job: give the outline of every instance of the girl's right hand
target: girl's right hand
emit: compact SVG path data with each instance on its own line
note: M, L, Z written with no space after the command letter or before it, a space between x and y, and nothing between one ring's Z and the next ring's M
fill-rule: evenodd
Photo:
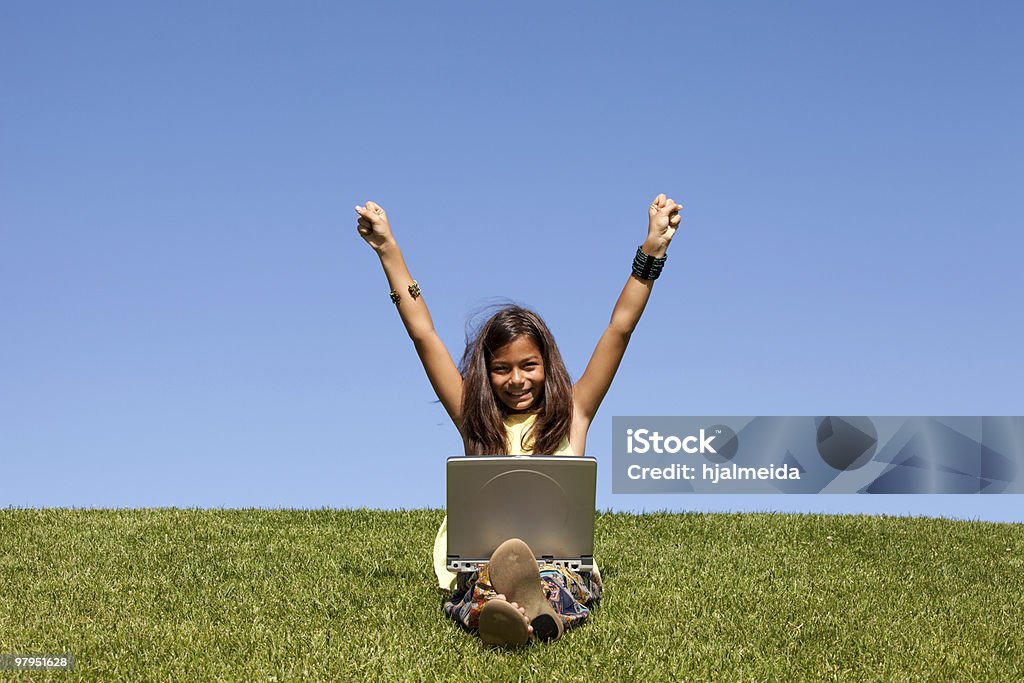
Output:
M364 207L355 206L355 210L360 216L357 222L357 229L360 235L375 251L379 252L394 241L390 226L385 212L382 207L372 201L367 201Z

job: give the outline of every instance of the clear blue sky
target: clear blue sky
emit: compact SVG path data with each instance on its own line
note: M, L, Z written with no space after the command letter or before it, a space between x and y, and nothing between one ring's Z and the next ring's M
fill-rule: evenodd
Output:
M372 199L384 206L445 343L458 358L468 314L500 296L534 307L551 325L574 379L583 371L645 233L647 203L662 190L688 206L666 268L589 437L589 455L610 455L612 415L1024 415L1022 223L1017 193L1024 182L1021 3L339 3L3 3L0 7L0 465L4 474L0 504L20 506L415 507L444 505L444 457L461 452L460 440L435 399L392 304L377 258L356 234L353 206ZM613 497L606 467L600 482L599 507L616 509L856 511L1024 521L1020 496Z

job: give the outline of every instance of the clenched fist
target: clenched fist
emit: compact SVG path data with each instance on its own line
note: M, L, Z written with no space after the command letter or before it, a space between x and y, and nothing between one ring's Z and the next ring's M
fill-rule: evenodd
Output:
M652 256L663 257L681 221L679 213L682 206L662 193L657 196L649 207L649 222L647 239L644 244L644 251Z
M393 241L393 236L384 209L372 201L367 201L364 207L355 206L355 211L360 215L357 224L357 229L360 235L375 251L379 251Z

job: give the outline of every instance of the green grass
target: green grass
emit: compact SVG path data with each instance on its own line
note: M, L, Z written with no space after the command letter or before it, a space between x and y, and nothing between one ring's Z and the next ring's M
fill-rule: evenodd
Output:
M887 517L756 514L599 514L596 545L605 583L604 603L586 624L555 643L517 652L487 650L443 615L428 556L442 511L142 510L0 509L0 653L73 653L78 661L75 672L0 672L0 679L128 681L447 680L667 681L672 680L1021 680L1024 676L1024 525Z

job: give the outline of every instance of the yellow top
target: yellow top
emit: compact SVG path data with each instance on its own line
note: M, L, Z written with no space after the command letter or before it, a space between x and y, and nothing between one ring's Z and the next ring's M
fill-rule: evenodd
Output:
M526 449L522 448L522 438L525 433L532 428L536 418L536 413L523 413L508 415L504 421L507 435L508 455L532 455L533 440L531 434L525 443ZM457 578L457 574L447 570L447 517L445 517L436 535L433 551L433 564L440 588L450 590L454 589ZM566 436L552 455L574 455Z

